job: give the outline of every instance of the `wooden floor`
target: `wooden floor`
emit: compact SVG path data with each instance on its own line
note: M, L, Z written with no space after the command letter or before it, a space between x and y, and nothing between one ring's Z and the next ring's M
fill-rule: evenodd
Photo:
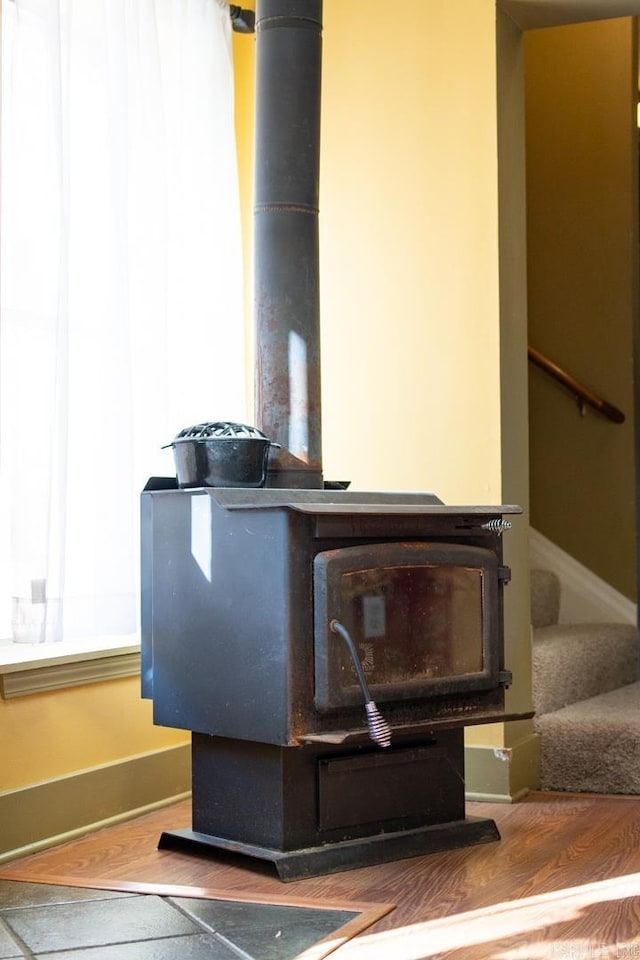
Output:
M229 896L234 894L322 900L394 903L395 909L331 955L339 960L419 960L425 958L520 960L593 960L640 957L640 799L541 794L534 794L515 805L469 803L468 815L494 817L503 839L499 842L284 884L269 873L233 862L156 849L160 831L190 826L190 807L186 801L1 867L0 878L49 881L129 881L205 887Z

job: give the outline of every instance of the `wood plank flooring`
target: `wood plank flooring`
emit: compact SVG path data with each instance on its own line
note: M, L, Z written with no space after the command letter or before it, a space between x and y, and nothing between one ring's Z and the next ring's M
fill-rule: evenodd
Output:
M0 867L0 878L52 882L135 882L206 887L225 896L246 895L309 900L394 903L395 909L334 953L336 960L416 960L427 958L466 960L593 960L640 957L640 798L618 798L538 793L515 805L468 803L467 814L495 818L503 840L498 842L283 884L271 873L271 866L248 866L231 857L200 857L156 848L161 831L190 826L190 804L184 802Z

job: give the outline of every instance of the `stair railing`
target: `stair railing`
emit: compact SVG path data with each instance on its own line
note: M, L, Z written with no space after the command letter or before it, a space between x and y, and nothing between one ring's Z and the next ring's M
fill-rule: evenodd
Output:
M582 415L584 415L586 405L590 406L611 421L620 424L625 423L625 414L620 410L598 395L536 349L528 345L528 356L530 361L564 386L576 397Z

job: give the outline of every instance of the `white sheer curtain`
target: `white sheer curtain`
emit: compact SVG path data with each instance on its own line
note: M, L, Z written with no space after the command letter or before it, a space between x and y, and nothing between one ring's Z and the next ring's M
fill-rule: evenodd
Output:
M28 642L135 633L137 620L139 494L148 476L173 474L172 452L159 449L182 428L207 419L246 419L240 230L233 121L233 83L229 10L222 0L18 0L3 3L1 184L0 463L0 635Z

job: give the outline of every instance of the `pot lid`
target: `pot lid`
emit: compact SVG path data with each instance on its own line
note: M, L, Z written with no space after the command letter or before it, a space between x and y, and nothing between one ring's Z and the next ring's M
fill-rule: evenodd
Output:
M227 421L217 421L197 424L183 429L177 435L175 440L221 439L268 439L262 432L253 426Z

